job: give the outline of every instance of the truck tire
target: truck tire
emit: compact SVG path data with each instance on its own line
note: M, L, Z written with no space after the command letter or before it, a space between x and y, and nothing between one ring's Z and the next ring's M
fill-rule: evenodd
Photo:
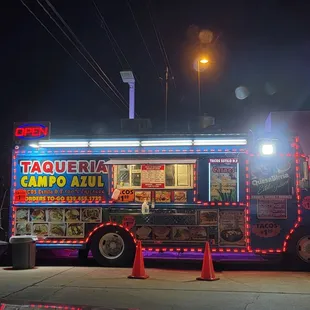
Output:
M310 230L302 227L293 235L293 238L289 241L287 253L285 255L285 262L287 266L296 270L310 270Z
M93 236L91 240L90 248L93 256L97 263L102 266L121 267L128 266L132 265L134 259L135 253L135 244L134 240L130 234L125 230L119 227L115 226L105 226L97 231Z

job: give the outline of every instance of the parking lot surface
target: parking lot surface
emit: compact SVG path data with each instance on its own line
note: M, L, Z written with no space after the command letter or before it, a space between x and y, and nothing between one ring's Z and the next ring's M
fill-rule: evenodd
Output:
M62 267L57 266L51 267L40 267L30 270L13 270L6 268L0 269L0 298L9 301L51 302L66 304L99 306L109 308L167 309L238 309L255 310L264 308L269 309L309 309L310 297L310 274L301 272L269 271L228 271L216 272L221 280L212 282L204 282L196 281L196 277L201 273L197 270L183 270L151 268L147 269L150 278L146 280L134 280L126 278L131 272L130 268L75 267L69 266Z

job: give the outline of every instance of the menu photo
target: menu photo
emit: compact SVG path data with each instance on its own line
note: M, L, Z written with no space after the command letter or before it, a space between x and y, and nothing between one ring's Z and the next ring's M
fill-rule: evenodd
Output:
M34 208L30 209L30 220L33 222L46 222L47 220L46 209L38 208Z
M174 202L177 203L186 203L187 201L187 191L174 191Z
M149 191L135 191L135 202L139 203L143 203L146 199L147 202L151 202L151 193L153 192Z
M220 245L245 246L246 245L245 238L245 219L243 211L224 211L220 211L219 215L220 241Z
M216 210L201 210L199 213L199 224L202 225L218 225L218 211Z
M169 191L156 191L155 194L155 202L162 203L170 203L171 201L171 192Z
M33 223L32 229L32 233L37 236L40 237L47 237L48 235L48 223Z
M209 201L230 202L235 202L239 200L238 193L238 163L237 159L233 159L229 160L228 158L223 158L219 159L210 159L209 166L210 181L209 188Z
M82 209L82 222L93 223L100 223L101 221L102 216L101 213L102 209L100 208L95 208L90 207Z
M29 219L29 209L21 208L17 208L16 213L16 221L18 222L27 221L28 223Z
M73 208L75 207L71 208L65 209L65 222L79 222L81 217L81 212L80 208Z
M32 224L31 222L27 222L23 221L24 222L17 222L15 226L15 235L31 235L32 233Z
M48 235L51 237L57 238L58 237L65 237L66 235L66 224L64 223L49 223L49 230Z
M85 231L84 223L67 223L66 234L67 237L81 238L84 237Z
M136 238L139 240L151 240L152 238L152 227L146 226L140 226L136 227Z
M63 222L64 220L64 209L62 208L50 208L52 209L48 209L47 211L48 217L47 215L48 221L49 222Z

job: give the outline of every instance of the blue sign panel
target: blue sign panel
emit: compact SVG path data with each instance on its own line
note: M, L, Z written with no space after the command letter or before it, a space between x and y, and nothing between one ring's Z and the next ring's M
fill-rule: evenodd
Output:
M85 202L89 203L102 202L107 200L108 186L108 168L105 164L105 160L97 157L80 157L76 158L60 156L58 157L53 156L49 158L47 157L36 159L32 157L18 158L15 163L13 188L14 192L13 197L13 203L32 203L36 204L45 203L76 203Z

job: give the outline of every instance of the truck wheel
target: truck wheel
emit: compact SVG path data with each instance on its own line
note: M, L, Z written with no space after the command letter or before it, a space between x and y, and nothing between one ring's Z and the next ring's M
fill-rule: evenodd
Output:
M310 270L310 231L304 229L300 229L289 243L288 248L288 252L286 257L286 261L287 265L299 270Z
M103 266L113 266L118 267L131 265L133 261L135 253L135 244L133 239L129 233L125 230L119 227L115 226L106 226L96 232L93 236L91 240L90 248L93 256L97 263Z

